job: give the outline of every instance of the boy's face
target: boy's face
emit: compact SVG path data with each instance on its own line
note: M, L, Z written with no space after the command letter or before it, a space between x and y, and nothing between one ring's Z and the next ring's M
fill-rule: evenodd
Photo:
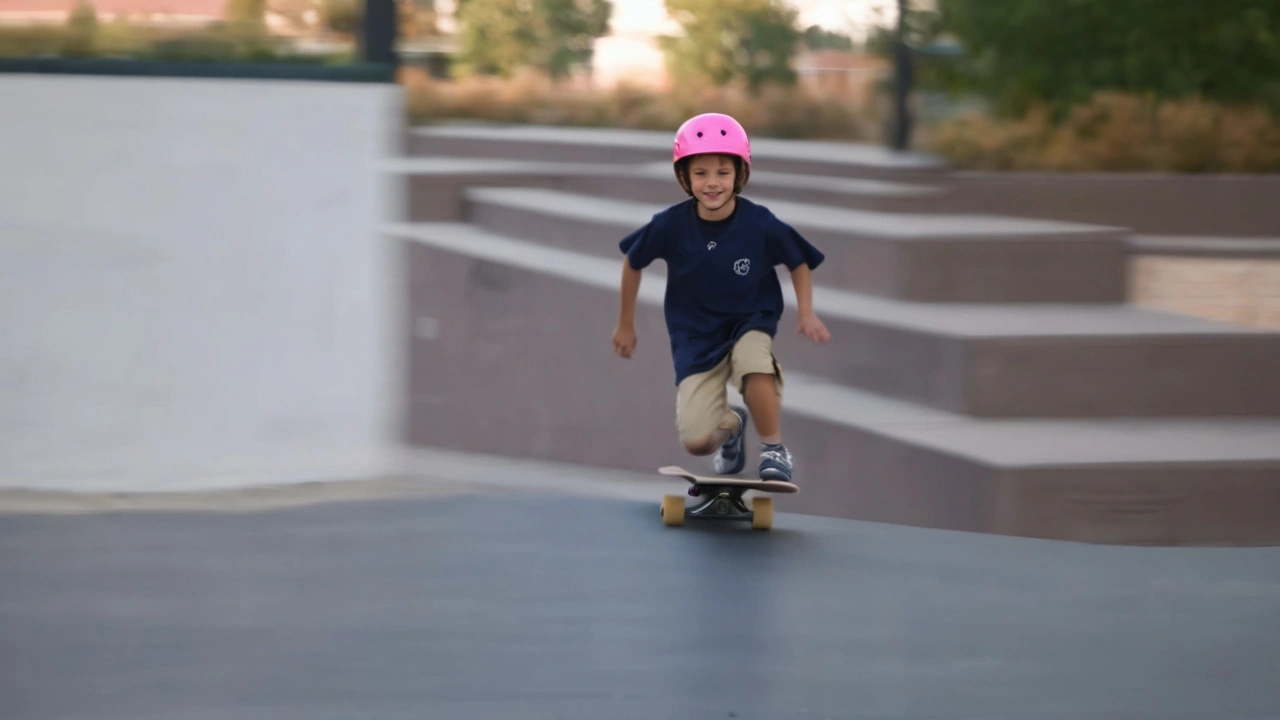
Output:
M733 199L733 192L735 185L735 168L731 158L721 155L701 155L692 158L688 168L690 187L694 196L701 205L712 213L722 209Z

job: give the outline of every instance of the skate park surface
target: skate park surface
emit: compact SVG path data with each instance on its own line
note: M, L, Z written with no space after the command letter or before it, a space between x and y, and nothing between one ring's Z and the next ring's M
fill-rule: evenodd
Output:
M652 471L671 462L704 469L675 448L655 282L645 280L644 357L624 369L607 352L616 295L615 209L635 214L671 191L650 134L589 133L593 142L622 148L615 168L582 142L573 167L549 167L531 144L505 149L478 181L475 159L381 157L374 136L397 111L389 90L248 83L30 79L5 85L0 123L27 123L8 135L60 149L0 148L20 171L0 180L2 300L36 309L6 316L0 436L0 704L7 718L502 718L1251 719L1280 717L1280 572L1274 468L1280 467L1280 384L1247 370L1275 357L1274 337L1236 327L1116 305L1119 273L1103 272L1046 308L1030 306L1065 288L1010 278L961 282L904 250L988 262L1012 243L969 243L980 233L1081 253L1113 270L1120 232L1027 221L905 217L948 208L933 190L902 184L902 172L931 185L936 167L873 150L847 150L868 176L822 180L799 165L760 173L761 190L828 208L799 208L825 233L854 225L844 244L883 243L903 282L872 289L855 273L820 294L845 339L885 327L886 356L840 365L796 347L788 424L806 468L768 533L739 525L663 527L660 498L687 485ZM1108 391L1086 397L1054 389L1083 371L1055 361L1091 347L1112 347L1121 362L1086 367ZM959 371L970 347L1027 369L1027 392ZM976 521L995 496L1019 485L1047 490L1006 507L1025 527ZM522 321L558 313L572 322L558 336L512 333ZM466 155L476 129L416 135ZM1142 351L1165 363L1165 396L1143 383ZM73 120L105 107L97 133L80 133ZM564 144L564 133L530 130L516 139ZM792 146L763 142L760 157L780 162ZM1218 352L1210 361L1180 360L1196 345ZM937 389L916 383L941 358ZM998 303L977 307L972 296L999 291ZM1077 483L1066 504L1046 491ZM404 217L381 206L422 205ZM1049 531L1089 543L1027 536ZM1013 339L1042 354L1015 356ZM949 221L957 237L930 235ZM817 146L806 162L833 158Z
M429 450L414 454L405 476L186 493L1 493L0 642L8 659L1 683L7 718L519 718L955 718L1244 719L1280 717L1274 670L1280 663L1280 549L1120 547L959 532L783 513L769 532L709 523L667 529L657 515L661 494L682 491L684 482L654 475Z

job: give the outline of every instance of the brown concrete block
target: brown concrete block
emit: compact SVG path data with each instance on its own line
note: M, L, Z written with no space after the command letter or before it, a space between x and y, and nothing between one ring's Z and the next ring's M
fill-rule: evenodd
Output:
M1218 297L1238 295L1249 278L1250 270L1249 261L1196 258L1147 258L1144 263L1148 269L1147 279L1149 288L1157 295L1184 297Z
M1261 298L1258 302L1258 310L1253 322L1256 327L1267 330L1280 332L1280 296Z
M1254 261L1250 271L1250 282L1254 290L1255 296L1275 298L1280 296L1280 260L1267 260L1259 259Z

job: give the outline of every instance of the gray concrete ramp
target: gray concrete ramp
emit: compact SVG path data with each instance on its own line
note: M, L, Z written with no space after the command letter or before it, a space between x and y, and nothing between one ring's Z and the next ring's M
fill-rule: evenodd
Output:
M326 494L316 487L292 487L293 507L229 503L229 493L162 497L115 495L117 513L0 515L0 643L6 658L0 686L6 720L163 718L320 720L358 717L398 719L827 718L1245 719L1280 716L1274 672L1280 658L1280 549L1138 548L1072 544L781 514L771 533L726 526L663 527L656 509L662 493L681 484L646 475L426 452L413 492L357 483L342 503L307 503Z
M414 128L408 133L407 150L411 156L455 157L609 163L670 162L673 133L665 130L623 130L612 128L545 126L521 124L469 123ZM754 137L752 141L753 162L781 172L839 177L896 180L925 180L942 177L948 168L939 157L917 152L896 152L880 145Z
M452 220L463 219L458 211L467 187L493 186L550 188L597 197L626 199L638 202L671 204L687 197L675 181L670 161L634 164L544 161L521 161L486 158L436 157L395 158L383 164L388 172L403 178L408 188L407 218L413 221ZM942 186L856 178L820 176L764 170L750 174L751 193L763 192L774 199L811 203L824 203L839 207L902 213L938 213L950 207L948 190Z

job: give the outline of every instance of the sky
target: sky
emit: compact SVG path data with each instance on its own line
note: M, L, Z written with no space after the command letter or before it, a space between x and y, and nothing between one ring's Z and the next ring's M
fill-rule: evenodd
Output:
M801 27L816 24L830 30L845 32L857 32L859 27L872 21L877 8L883 10L885 18L892 18L896 12L896 0L788 0L788 4L799 10ZM662 32L665 28L666 17L663 0L616 0L614 4L611 26L616 34L623 35Z
M675 26L667 17L663 0L614 0L610 35L597 40L593 60L598 81L609 84L624 77L640 81L656 81L660 78L663 58L653 41L653 35L674 32ZM896 17L896 0L787 0L788 4L799 10L799 27L815 25L861 38L868 27L875 22L877 9L883 14L881 24L892 22Z
M799 9L801 26L818 25L827 29L858 35L860 31L873 21L877 10L883 13L885 18L893 18L896 12L896 0L786 0L787 4ZM648 36L670 31L663 0L614 0L611 19L611 28L615 36L622 37ZM438 9L446 16L452 13L457 0L437 0Z

